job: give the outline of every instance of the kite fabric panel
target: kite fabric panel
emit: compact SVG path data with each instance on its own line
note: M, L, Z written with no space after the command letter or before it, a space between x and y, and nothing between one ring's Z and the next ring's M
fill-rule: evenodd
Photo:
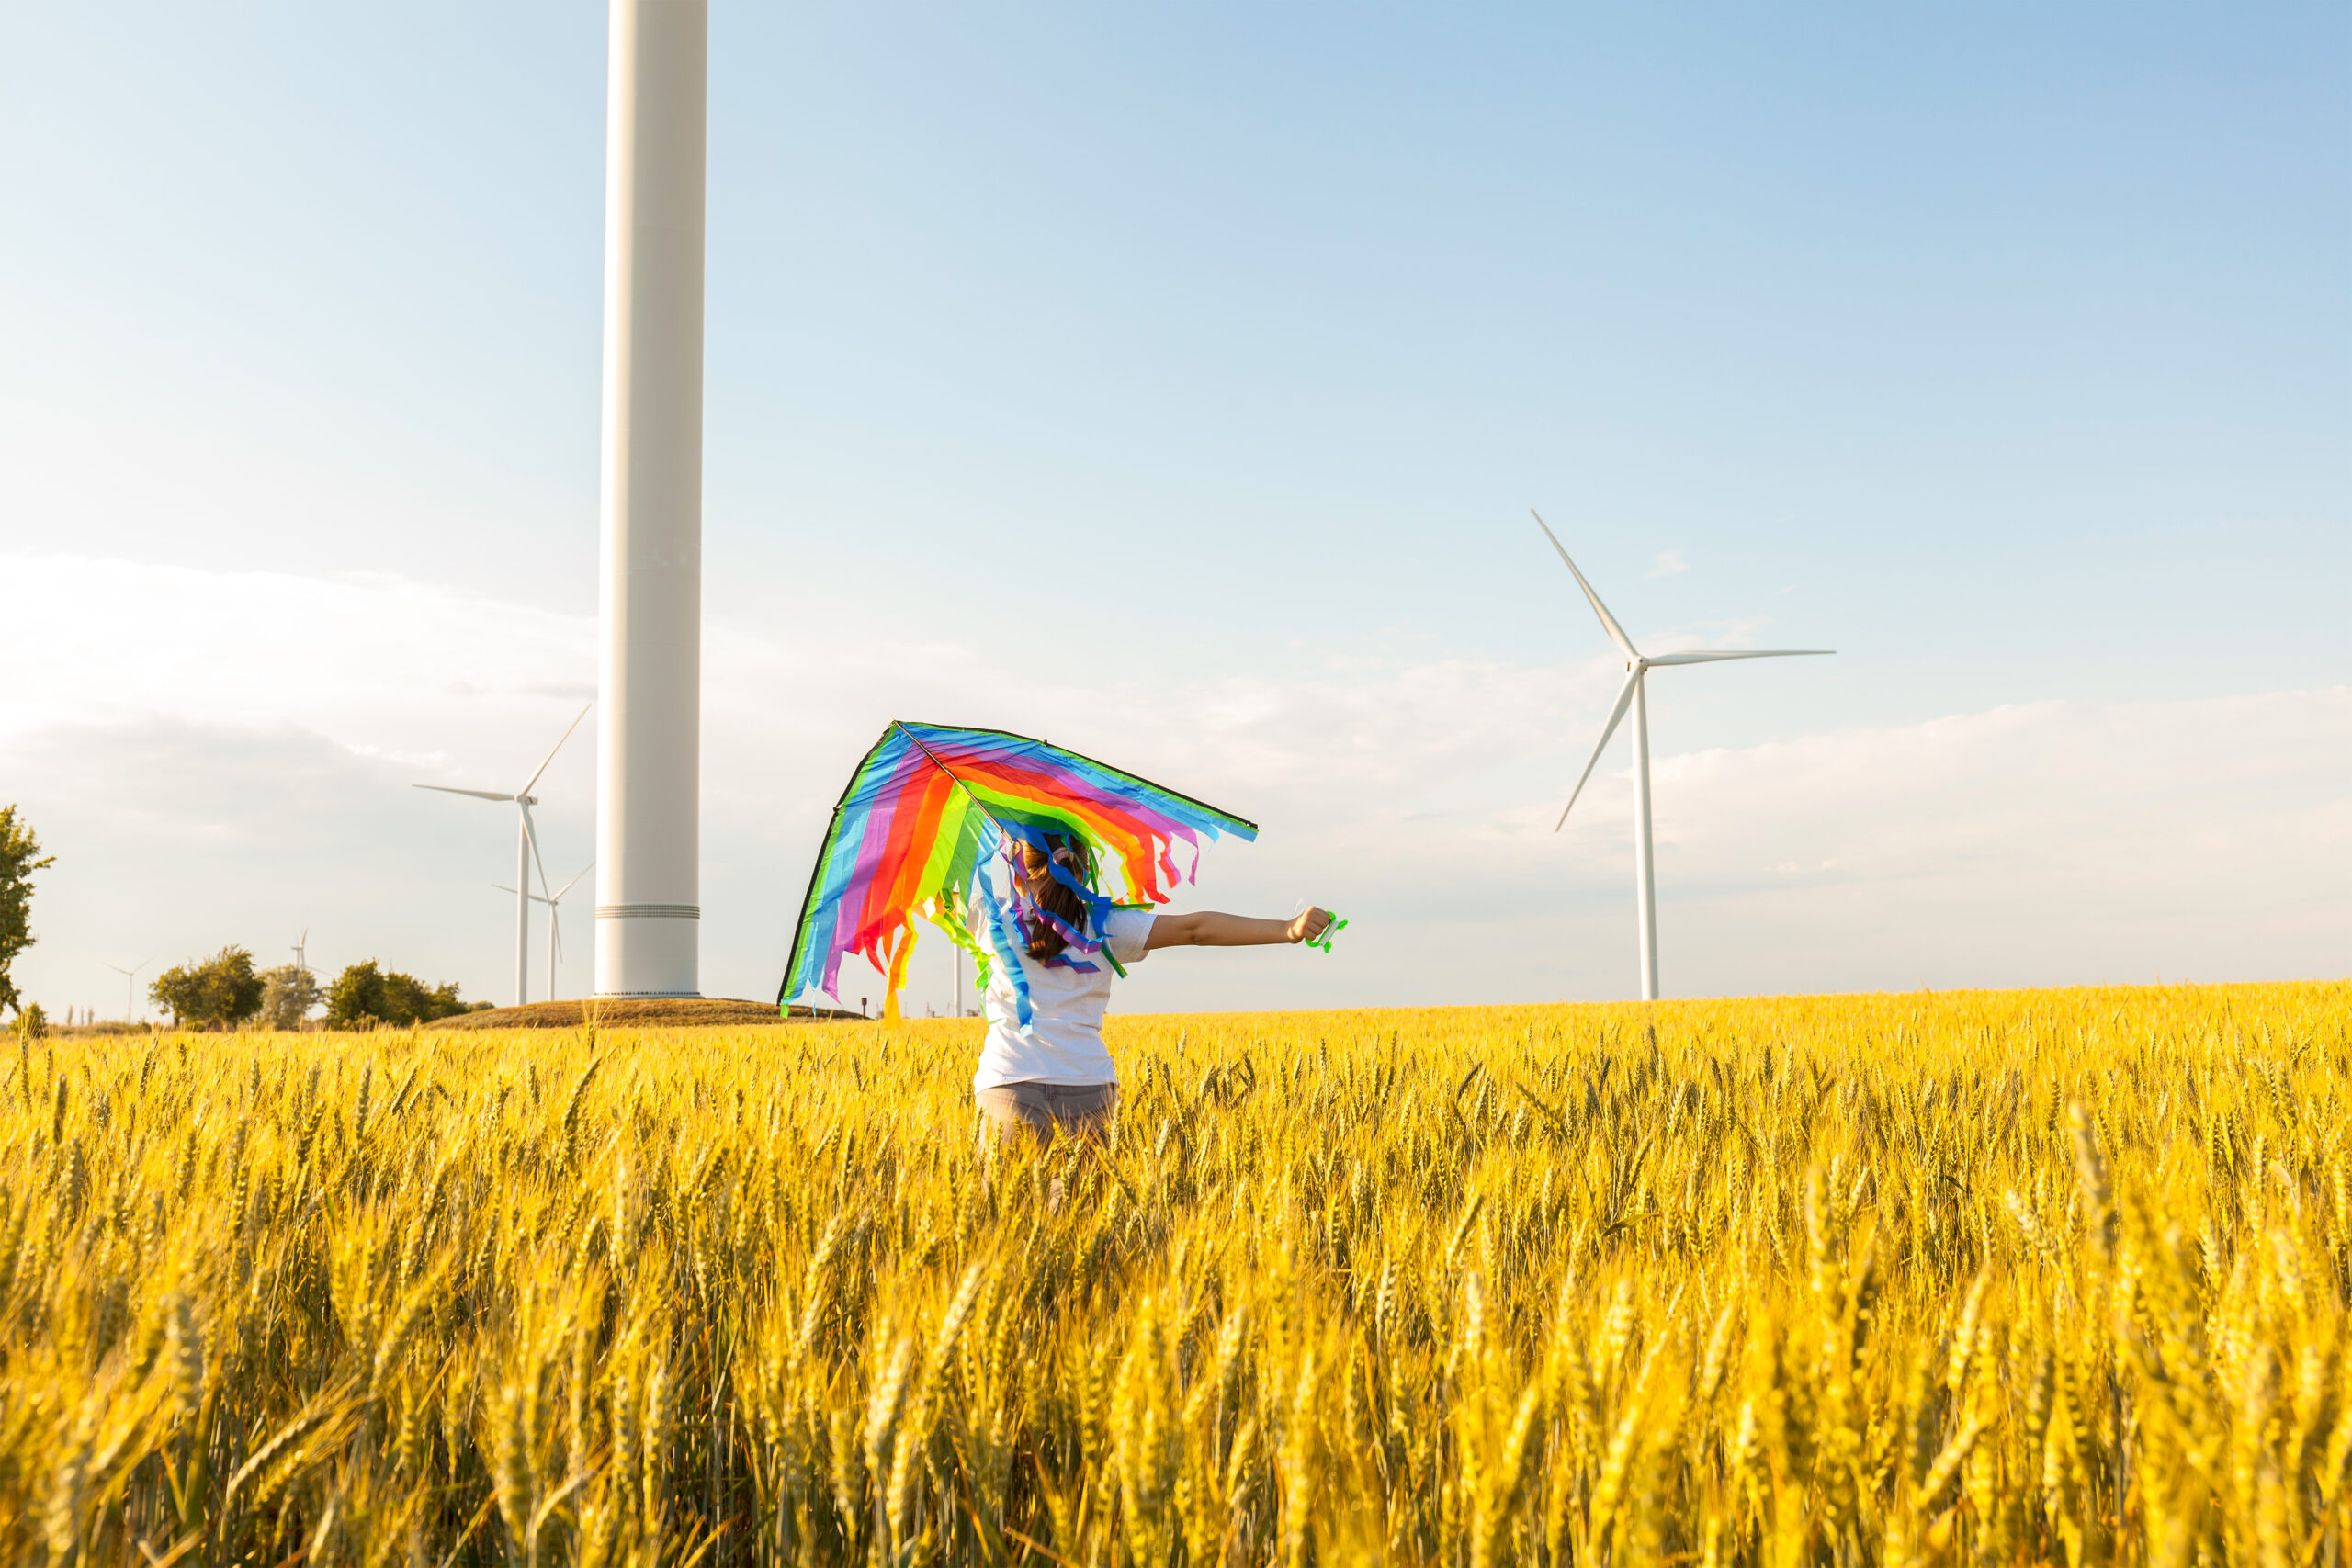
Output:
M1227 835L1254 841L1255 824L1064 748L1001 731L893 720L859 766L836 807L809 884L778 1000L781 1007L813 991L834 997L842 962L855 953L886 975L884 1017L894 1019L919 917L933 921L977 961L978 985L985 987L992 964L1002 964L1014 984L1022 1025L1029 1023L1027 987L1018 954L1022 921L1046 919L1069 942L1071 964L1090 968L1086 955L1101 953L1102 917L1113 908L1165 902L1176 886L1197 874L1202 841ZM1016 843L1043 847L1047 834L1069 835L1086 862L1083 878L1055 863L1052 876L1077 892L1089 911L1088 931L1074 931L1028 899L1009 865ZM1177 845L1190 849L1189 864L1179 865Z

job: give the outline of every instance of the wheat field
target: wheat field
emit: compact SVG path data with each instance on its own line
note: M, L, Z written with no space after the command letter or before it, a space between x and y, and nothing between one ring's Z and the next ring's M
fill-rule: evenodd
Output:
M2352 1561L2351 985L2320 984L1114 1019L1126 1096L1114 1146L979 1152L967 1088L978 1025L959 1021L673 1032L187 1035L22 1045L0 1080L0 1550L10 1562L165 1563L2338 1563Z

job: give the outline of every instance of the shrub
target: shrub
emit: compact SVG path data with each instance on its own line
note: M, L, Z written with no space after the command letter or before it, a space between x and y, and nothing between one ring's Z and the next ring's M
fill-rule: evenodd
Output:
M382 971L375 959L347 967L327 990L328 1023L337 1029L364 1028L374 1022L405 1025L425 1022L477 1010L459 998L459 986L452 982L430 987L406 973Z
M177 965L164 972L151 986L151 998L172 1013L176 1027L233 1027L259 1013L265 987L249 950L230 945L202 963Z

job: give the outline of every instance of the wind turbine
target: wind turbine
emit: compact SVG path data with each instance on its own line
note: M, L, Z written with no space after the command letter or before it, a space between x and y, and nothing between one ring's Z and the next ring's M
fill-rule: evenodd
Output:
M518 809L517 878L518 892L515 960L516 1006L527 1002L527 981L529 916L531 896L527 893L532 864L538 855L530 809L538 800L530 793L573 731L594 705L593 702L582 709L521 789L509 794L417 783L413 787L475 797L498 802L514 802ZM540 880L543 887L548 885L542 869Z
M550 930L547 1000L556 1000L558 964L560 955L560 903L594 864L593 861L562 887L550 896L528 895L530 901L547 906L549 909ZM503 884L492 884L499 891L513 892L516 890ZM542 886L547 886L542 867Z
M1531 513L1578 583L1610 638L1625 654L1627 675L1599 741L1555 829L1558 832L1630 705L1634 715L1634 753L1637 917L1643 1000L1656 1000L1658 994L1649 750L1647 733L1645 676L1654 668L1772 657L1825 656L1836 650L1751 650L1691 652L1654 656L1642 656L1542 518L1531 509Z
M136 974L154 962L153 957L130 968L126 968L107 963L103 964L126 977L126 1010L124 1017L126 1022L134 1021L132 998Z

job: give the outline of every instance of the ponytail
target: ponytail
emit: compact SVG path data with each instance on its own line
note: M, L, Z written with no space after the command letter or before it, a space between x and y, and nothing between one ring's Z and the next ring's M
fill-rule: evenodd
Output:
M1084 935L1088 918L1087 904L1077 890L1054 876L1052 868L1058 866L1075 881L1091 886L1091 870L1085 852L1071 833L1051 832L1042 835L1044 865L1032 872L1029 858L1041 852L1038 846L1024 843L1022 847L1022 867L1027 897L1035 911L1021 918L1027 956L1044 962L1060 956L1069 944L1060 926Z

